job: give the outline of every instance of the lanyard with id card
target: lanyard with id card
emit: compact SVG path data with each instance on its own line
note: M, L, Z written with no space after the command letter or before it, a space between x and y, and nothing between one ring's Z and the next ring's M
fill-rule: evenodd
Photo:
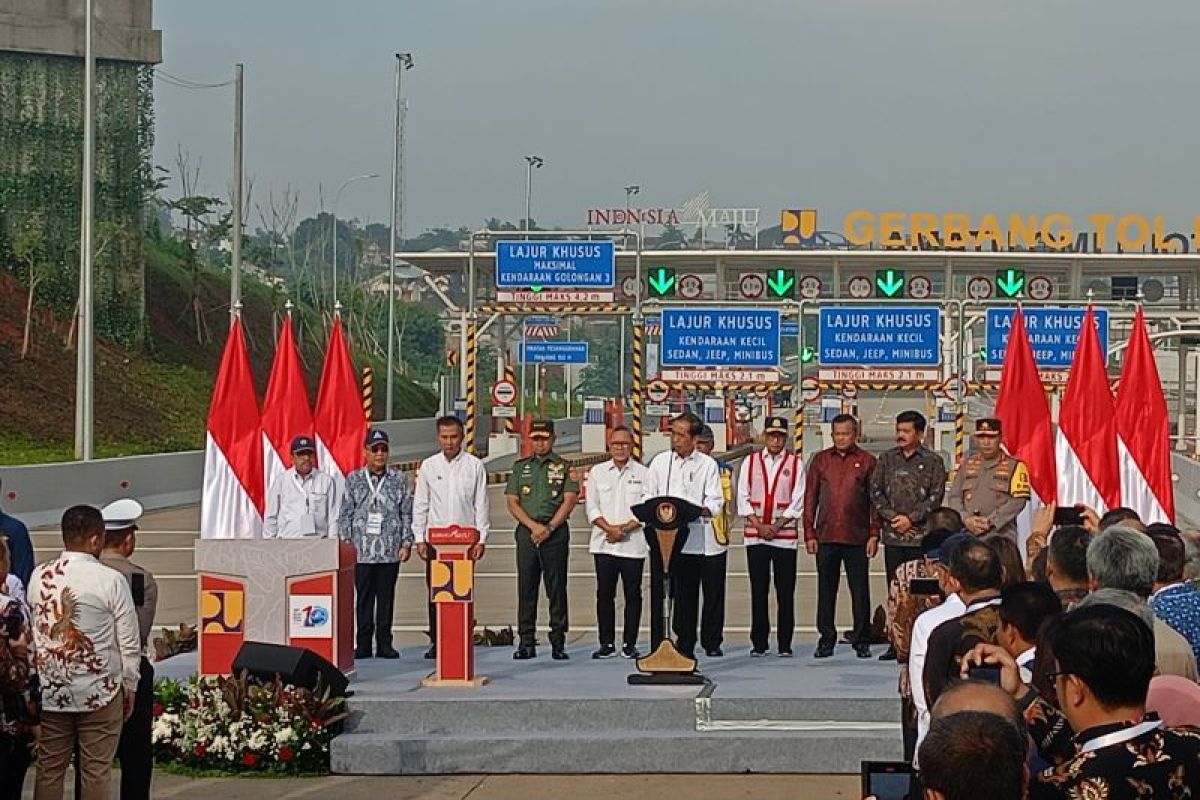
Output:
M367 517L365 534L370 537L377 537L381 535L384 515L382 508L383 503L382 496L383 483L387 476L383 476L375 483L368 476L368 487L372 496Z
M305 511L300 516L297 522L297 529L301 536L312 536L316 534L315 519L311 507L311 499L307 490L303 482L297 476L293 475L293 479L300 492L304 495L305 501Z

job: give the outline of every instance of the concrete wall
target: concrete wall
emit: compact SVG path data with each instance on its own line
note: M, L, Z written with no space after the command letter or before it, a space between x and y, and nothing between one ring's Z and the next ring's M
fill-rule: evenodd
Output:
M75 0L0 0L0 50L79 57L83 56L84 28L84 4ZM97 58L145 63L158 63L162 61L162 33L152 27L152 0L97 0L95 49Z
M1176 525L1182 529L1200 527L1200 462L1180 454L1172 454L1172 469L1175 480Z

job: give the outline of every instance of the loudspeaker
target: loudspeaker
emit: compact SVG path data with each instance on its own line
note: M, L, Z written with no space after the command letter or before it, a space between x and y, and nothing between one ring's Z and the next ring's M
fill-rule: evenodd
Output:
M335 665L308 649L246 640L238 651L232 665L232 672L239 675L244 669L254 676L271 681L278 674L283 682L310 689L315 689L319 675L324 686L330 689L333 697L347 696L348 679Z

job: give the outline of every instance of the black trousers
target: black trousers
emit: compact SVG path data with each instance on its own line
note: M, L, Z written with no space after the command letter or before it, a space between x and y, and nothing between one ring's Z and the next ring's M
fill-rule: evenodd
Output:
M28 746L28 740L22 737L14 738L0 736L0 800L21 800L25 775L32 760L32 754Z
M392 626L395 589L400 567L399 561L386 563L357 564L355 575L357 632L356 637L357 650L370 651L373 638L376 644L376 650L389 648L392 644Z
M795 625L794 599L797 568L797 550L778 547L766 544L757 544L745 547L751 590L751 629L750 636L752 647L756 650L764 651L768 649L770 632L769 599L770 586L773 574L777 605L777 636L779 651L791 651Z
M437 640L437 617L436 604L429 600L427 606L429 633L431 642L431 646L436 646ZM431 597L431 593L429 589L431 581L431 574L432 564L437 558L436 550L432 545L428 545L428 557L425 563L425 579L427 590L427 599Z
M520 646L533 646L535 642L539 589L543 584L549 603L549 640L552 647L560 648L564 645L568 626L567 580L569 553L569 527L565 523L551 531L550 536L538 546L533 543L529 529L519 524L515 531L518 580L518 637Z
M593 554L597 579L596 600L596 612L598 627L598 637L600 645L615 645L615 598L618 578L622 584L624 599L624 624L622 642L632 647L637 641L642 609L642 596L641 585L645 559L624 557L608 554Z
M115 758L121 765L120 800L149 800L153 767L153 754L152 737L154 690L154 670L148 659L142 657L140 665L140 675L131 716L123 725Z
M675 598L673 629L679 651L689 657L693 656L697 640L697 618L699 617L699 640L703 649L710 650L719 647L723 641L727 552L716 555L680 554L672 560L674 578ZM703 591L703 606L699 601Z
M894 580L899 566L907 562L921 558L921 550L919 546L906 546L884 545L884 559L888 586Z
M855 545L820 543L815 557L818 577L817 627L821 644L836 644L835 612L842 567L844 563L852 604L853 626L850 639L853 644L870 644L870 632L871 616L868 573L868 562L865 545Z

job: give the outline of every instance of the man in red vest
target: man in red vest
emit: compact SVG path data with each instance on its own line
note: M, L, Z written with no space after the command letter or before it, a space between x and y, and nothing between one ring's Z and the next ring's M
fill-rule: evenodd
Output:
M796 455L785 450L788 428L786 418L771 416L764 421L766 447L751 454L743 463L738 482L738 514L745 519L744 537L751 588L752 613L751 632L751 656L760 657L767 654L770 629L768 604L772 570L777 602L778 656L791 657L794 626L794 594L796 578L798 532L797 521L803 514L805 478L803 465Z

